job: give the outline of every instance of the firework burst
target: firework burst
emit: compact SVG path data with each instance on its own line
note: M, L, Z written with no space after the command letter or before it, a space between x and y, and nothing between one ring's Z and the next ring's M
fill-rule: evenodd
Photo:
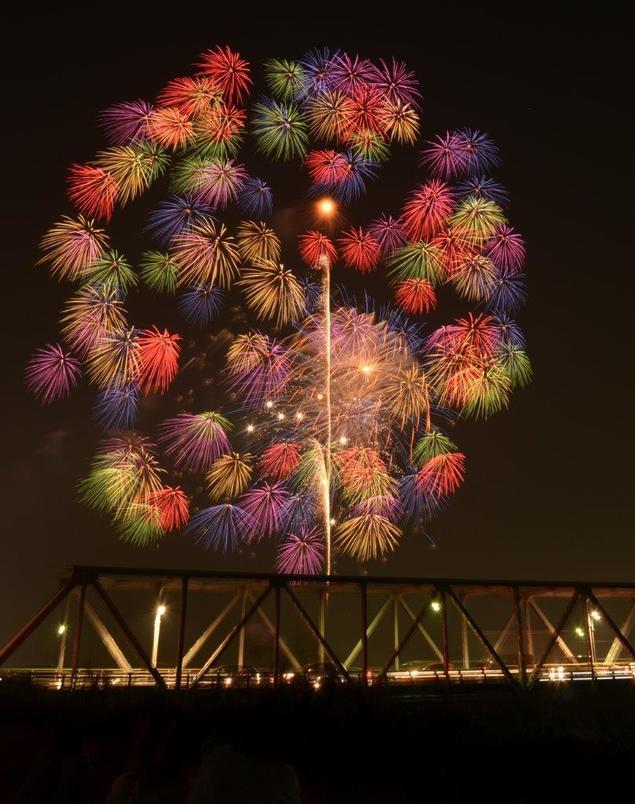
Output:
M41 261L55 279L74 283L61 314L61 344L50 343L36 351L27 368L27 386L42 403L65 397L84 375L96 388L93 421L108 433L80 487L80 499L111 517L121 539L136 545L155 545L170 533L182 529L204 547L225 552L276 537L276 566L280 572L331 572L339 554L362 562L384 558L405 538L416 538L447 505L464 480L466 458L445 430L459 434L461 417L487 418L507 406L513 390L531 381L526 341L514 317L525 299L525 243L506 218L508 194L495 176L499 153L489 135L470 128L448 131L418 145L422 106L418 80L403 62L319 48L297 58L272 58L264 64L265 93L254 92L250 64L224 44L203 52L193 75L177 77L158 90L155 103L137 99L112 106L98 118L108 141L92 160L69 167L68 196L77 217L64 216L43 236ZM407 195L389 214L374 206L381 195L372 187L361 216L352 206L383 173L390 184L390 158L396 147L405 161L413 145L422 154ZM139 249L126 245L129 261L101 226L150 189L153 198ZM159 293L181 313L183 338L162 324L128 318L142 292L154 301ZM454 295L455 319L431 328L428 315L440 316L447 295ZM133 429L157 417L158 448ZM262 158L296 164L298 180L279 184L291 164L269 169Z

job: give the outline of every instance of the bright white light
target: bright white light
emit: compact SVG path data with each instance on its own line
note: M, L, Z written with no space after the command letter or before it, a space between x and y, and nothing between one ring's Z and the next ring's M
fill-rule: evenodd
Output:
M431 602L431 607L434 612L439 612L441 609L441 604L439 601L435 600Z
M591 618L596 622L601 620L601 615L599 611L597 610L592 610L590 613Z
M246 429L248 433L252 433L255 429L254 425L252 424L248 424Z
M300 421L304 418L304 414L302 412L298 411L296 414L295 418L299 421Z
M57 629L57 633L60 637L62 635L66 632L67 628L68 627L64 624L60 624Z
M318 393L317 396L318 401L322 401L323 399L324 398L322 393Z
M281 412L280 411L277 415L278 420L284 420L285 416L285 414Z
M227 677L224 681L225 686L231 686L232 682L233 681L231 677Z
M265 407L270 410L273 406L273 402L271 400L267 400L265 403Z
M348 443L348 438L345 436L341 436L338 440L341 445L344 445Z
M330 521L331 526L333 526L337 523L336 522L335 518L331 518Z
M157 607L157 614L160 618L161 617L166 614L167 608L165 605L162 604Z

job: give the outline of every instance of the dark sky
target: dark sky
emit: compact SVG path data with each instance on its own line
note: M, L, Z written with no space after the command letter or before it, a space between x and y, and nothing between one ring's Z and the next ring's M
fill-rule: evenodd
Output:
M486 129L499 144L504 160L499 176L511 191L510 221L527 237L530 302L521 315L535 371L534 384L514 395L510 409L485 423L463 423L457 436L469 459L467 483L430 530L438 546L434 552L421 537L408 537L388 562L369 565L369 573L456 577L632 580L635 555L632 522L632 398L631 393L632 219L625 222L629 192L626 117L630 103L625 71L619 64L618 21L568 22L487 18L487 12L461 19L360 21L329 18L302 19L190 17L173 8L174 17L157 26L104 10L99 22L64 14L4 30L10 60L5 69L3 179L3 302L4 388L0 640L50 592L66 566L91 563L151 566L270 569L272 555L265 546L256 559L203 552L186 537L169 537L159 550L139 551L119 543L109 523L75 503L75 483L88 464L97 434L90 423L90 393L42 411L23 389L23 366L34 348L56 337L56 316L67 291L49 280L45 269L34 268L39 237L60 214L71 210L64 196L66 166L89 159L102 142L95 125L96 112L113 102L140 97L152 98L170 77L186 74L201 49L228 42L256 64L269 55L298 56L312 46L326 44L373 57L393 54L406 60L422 81L424 97L423 135L460 125ZM405 171L398 179L404 193L414 182Z

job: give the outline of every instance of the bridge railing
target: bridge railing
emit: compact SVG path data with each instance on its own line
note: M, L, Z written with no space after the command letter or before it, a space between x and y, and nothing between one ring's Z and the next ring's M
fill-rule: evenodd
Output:
M504 683L517 690L531 689L540 682L599 681L634 678L635 653L629 636L635 619L635 584L344 576L286 576L267 574L76 566L51 598L0 652L0 666L17 659L27 639L57 612L62 612L56 623L56 664L42 668L44 644L50 650L50 629L36 647L39 655L25 667L0 669L0 678L62 689L144 686L179 688L308 684L318 689L327 684L391 685Z

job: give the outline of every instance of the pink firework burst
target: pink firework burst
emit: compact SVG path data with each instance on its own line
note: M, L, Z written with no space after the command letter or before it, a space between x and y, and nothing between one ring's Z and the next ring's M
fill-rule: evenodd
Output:
M405 244L407 240L401 220L390 215L382 214L378 218L371 222L368 228L369 233L376 239L380 246L382 258L388 255L395 250Z
M230 203L236 200L239 192L243 187L248 176L247 170L241 165L237 164L231 159L224 161L214 161L205 167L200 176L200 182L195 192L196 197L203 203L217 209L223 209Z
M232 103L241 103L249 91L252 81L248 62L241 58L240 54L231 50L228 46L218 46L212 50L205 51L201 56L201 61L198 65L200 74L211 78L220 88L225 98Z
M138 339L140 368L138 380L140 385L146 394L159 393L165 393L169 387L178 370L178 361L180 350L179 342L182 336L175 334L171 334L165 329L162 333L155 325L151 329L145 330L141 333Z
M507 271L521 270L525 259L526 250L523 237L510 226L502 224L496 229L490 240L485 244L484 251L485 255L491 259L498 268Z
M253 523L250 535L257 541L281 531L284 523L289 493L282 483L269 484L265 482L261 486L251 489L241 497L240 504Z
M381 249L377 240L364 227L350 227L340 238L338 242L345 265L362 273L371 272L377 265L381 256Z
M447 132L443 135L438 135L432 140L426 141L426 146L421 153L421 163L427 167L435 177L442 179L452 179L466 172L469 165L469 154L466 148L465 139L457 132Z
M99 116L99 122L111 144L116 146L128 144L134 140L147 138L149 136L148 123L151 114L154 108L152 104L144 100L137 100L130 102L124 102L113 106L103 111Z
M369 59L360 58L358 55L352 56L343 52L335 58L331 73L333 87L345 94L352 95L367 86L373 76L374 71L374 67L372 63Z
M200 414L182 413L163 422L160 427L160 441L164 444L166 454L173 456L176 466L184 471L199 472L207 471L215 460L231 450L226 431L231 428L229 421L216 412L206 412Z
M286 348L274 339L263 337L255 338L245 335L240 342L241 348L236 350L236 355L228 361L229 388L241 398L248 407L259 406L265 400L275 398L283 391L288 382L291 369L291 359Z
M289 534L286 540L278 547L276 561L276 568L280 573L287 574L310 575L319 573L324 559L324 547L322 533L318 526L311 527L303 526L295 533Z
M417 241L433 237L441 230L446 228L453 209L453 197L450 187L442 181L434 179L421 185L411 194L402 211L402 219L405 232L410 240Z
M71 390L77 383L81 374L80 362L58 344L48 344L41 348L37 349L27 365L26 372L26 382L29 389L43 405L59 399L67 397Z
M393 103L398 102L410 104L416 108L420 105L421 94L418 88L419 83L415 76L414 72L408 70L405 63L398 61L393 57L390 64L381 59L378 66L374 67L371 80L375 87Z

